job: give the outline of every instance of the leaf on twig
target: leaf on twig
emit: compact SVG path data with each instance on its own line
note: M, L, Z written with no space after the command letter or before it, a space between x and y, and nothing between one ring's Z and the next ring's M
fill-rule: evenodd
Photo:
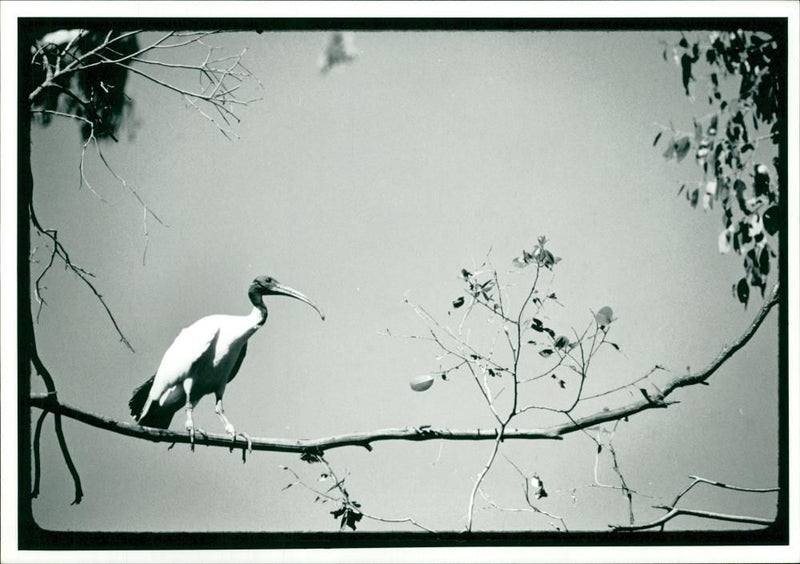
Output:
M563 336L560 336L555 340L554 345L556 349L561 349L567 347L570 343L569 339L565 336L561 335Z
M531 490L535 499L541 499L548 496L546 491L542 480L537 474L533 474L530 479Z
M607 326L616 319L613 316L613 310L608 306L603 306L595 315L595 319L598 325L602 328Z
M677 158L678 162L682 161L688 153L691 147L691 141L688 136L684 136L679 139L675 141L674 148L675 154Z
M746 309L748 303L749 297L749 287L746 278L741 278L734 288L735 293L741 303L743 303Z
M660 131L655 137L654 141L653 142L653 146L657 145L657 144L661 137L663 133L663 131Z
M316 449L308 449L303 452L300 457L302 461L306 462L310 464L317 463L321 462L323 451L315 448Z

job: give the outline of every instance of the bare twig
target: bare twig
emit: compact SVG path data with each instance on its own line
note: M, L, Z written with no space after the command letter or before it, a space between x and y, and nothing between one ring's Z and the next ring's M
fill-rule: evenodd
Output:
M592 395L583 397L584 400L594 399L595 398L605 396L610 394L630 387L644 380L645 380L657 370L665 370L663 366L656 364L649 372L642 376L626 384Z
M38 305L36 316L36 321L38 324L43 305L47 305L42 294L43 287L42 286L42 280L53 265L57 252L57 248L54 244L53 246L48 263L37 278L35 282L34 289L35 297L37 301ZM53 235L55 238L56 234L54 231Z
M94 276L87 271L79 267L72 262L66 250L58 240L56 231L46 229L40 224L32 204L29 209L31 221L35 228L42 234L50 238L53 245L54 251L69 269L78 276L81 281L88 286L105 310L122 342L133 352L135 352L132 346L125 336L118 324L110 309L101 295L89 279Z
M678 501L698 484L706 484L724 489L742 492L757 493L769 493L781 491L778 487L764 488L756 488L733 485L692 475L690 477L693 481L677 495L670 505L657 505L652 507L667 510L666 514L655 520L641 525L634 525L632 520L629 526L611 526L616 531L628 531L641 530L658 527L662 530L665 524L672 519L681 515L689 515L719 520L768 525L772 523L772 520L756 517L740 515L729 515L706 511L677 508Z
M761 493L777 492L781 489L776 487L770 488L754 488L738 486L724 483L716 480L712 480L692 475L693 476L688 476L693 480L692 483L679 493L670 505L672 507L676 506L682 497L698 484L707 484L716 487L744 492Z
M490 469L494 461L499 450L500 445L503 439L503 427L502 426L497 430L496 437L491 453L486 463L478 475L474 482L474 485L469 498L469 504L468 508L466 530L467 532L471 531L473 522L475 498L477 493L484 478Z
M523 480L523 491L526 502L530 509L521 509L524 510L542 514L553 519L560 520L564 531L568 533L568 529L566 523L563 518L541 509L535 505L531 499L530 488L530 476L526 475L513 461L504 455L504 457L514 468ZM506 510L501 508L497 509ZM487 501L492 502L487 499Z
M643 530L664 525L667 522L678 516L684 515L724 521L764 525L771 525L774 521L771 519L742 515L738 515L726 514L708 511L690 509L674 508L667 506L655 506L656 508L668 510L666 514L659 518L646 524L639 525L617 526L611 526L614 531L625 532Z
M317 500L322 499L339 502L369 519L387 523L408 523L428 532L435 533L436 531L421 524L413 518L409 517L397 518L389 518L368 513L364 511L360 504L356 504L350 499L350 495L344 486L345 480L338 477L334 469L328 461L322 454L317 454L317 460L326 466L328 477L332 478L334 484L325 491L312 487L295 471L288 466L282 465L280 467L294 475L296 481L287 485L284 489L296 484L300 485L317 496ZM335 489L339 492L339 498L328 493Z
M556 524L550 521L550 525L557 530L565 532L569 532L565 522L562 518L554 515L543 510L541 510L534 506L518 508L509 508L500 506L495 502L480 488L479 492L481 496L490 506L499 511L506 512L521 512L539 514L561 521L563 529L559 528Z
M339 479L334 469L328 461L322 454L317 457L326 467L334 482L334 486L340 493L345 504L365 517L377 521L388 523L409 523L419 528L428 532L434 533L436 531L422 525L413 518L409 517L399 518L389 518L376 515L365 512L360 504L356 506L350 498L349 493L344 486L344 479Z

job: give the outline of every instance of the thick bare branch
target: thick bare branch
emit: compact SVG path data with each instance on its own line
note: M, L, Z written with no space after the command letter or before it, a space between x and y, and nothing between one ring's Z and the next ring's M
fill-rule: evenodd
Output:
M451 429L423 426L419 427L388 428L367 432L360 432L315 439L289 439L252 437L252 450L257 451L290 452L300 453L318 450L326 451L331 449L351 446L364 447L371 451L373 443L395 440L420 441L438 440L465 441L497 440L497 433L496 429ZM189 433L144 427L130 422L120 421L81 410L60 402L48 395L31 395L30 402L32 406L82 422L91 426L128 436L156 442L181 443L190 444ZM247 449L247 443L240 442L233 444L229 435L208 433L207 436L195 436L195 444L216 447ZM560 440L560 436L544 429L512 429L505 432L503 439L537 439Z

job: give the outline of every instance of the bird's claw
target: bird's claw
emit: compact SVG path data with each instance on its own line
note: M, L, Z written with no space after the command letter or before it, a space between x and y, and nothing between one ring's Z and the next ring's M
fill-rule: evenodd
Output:
M252 441L250 437L247 433L241 432L234 434L233 440L236 441L236 436L240 436L245 439L245 440L247 444L247 449L248 453L252 453Z
M202 429L198 427L191 426L187 426L186 429L189 435L190 441L190 447L193 452L195 449L195 435L200 434L204 439L208 439L208 434Z

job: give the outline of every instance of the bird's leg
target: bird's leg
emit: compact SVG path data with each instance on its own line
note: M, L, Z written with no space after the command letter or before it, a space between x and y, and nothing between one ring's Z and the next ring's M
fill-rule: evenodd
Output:
M223 403L221 397L217 397L217 400L215 406L215 412L218 417L225 427L225 433L235 436L235 429L234 427L227 418L224 413Z
M185 408L186 412L186 420L185 427L190 437L191 450L194 451L195 429L192 414L193 406L190 393L193 382L191 378L188 378L183 381L183 386L186 398L186 404Z
M225 427L226 433L231 435L235 443L237 434L242 436L247 442L247 448L249 452L252 452L252 442L249 436L245 433L236 433L235 428L225 415L221 396L217 396L217 399L215 407L215 412Z

